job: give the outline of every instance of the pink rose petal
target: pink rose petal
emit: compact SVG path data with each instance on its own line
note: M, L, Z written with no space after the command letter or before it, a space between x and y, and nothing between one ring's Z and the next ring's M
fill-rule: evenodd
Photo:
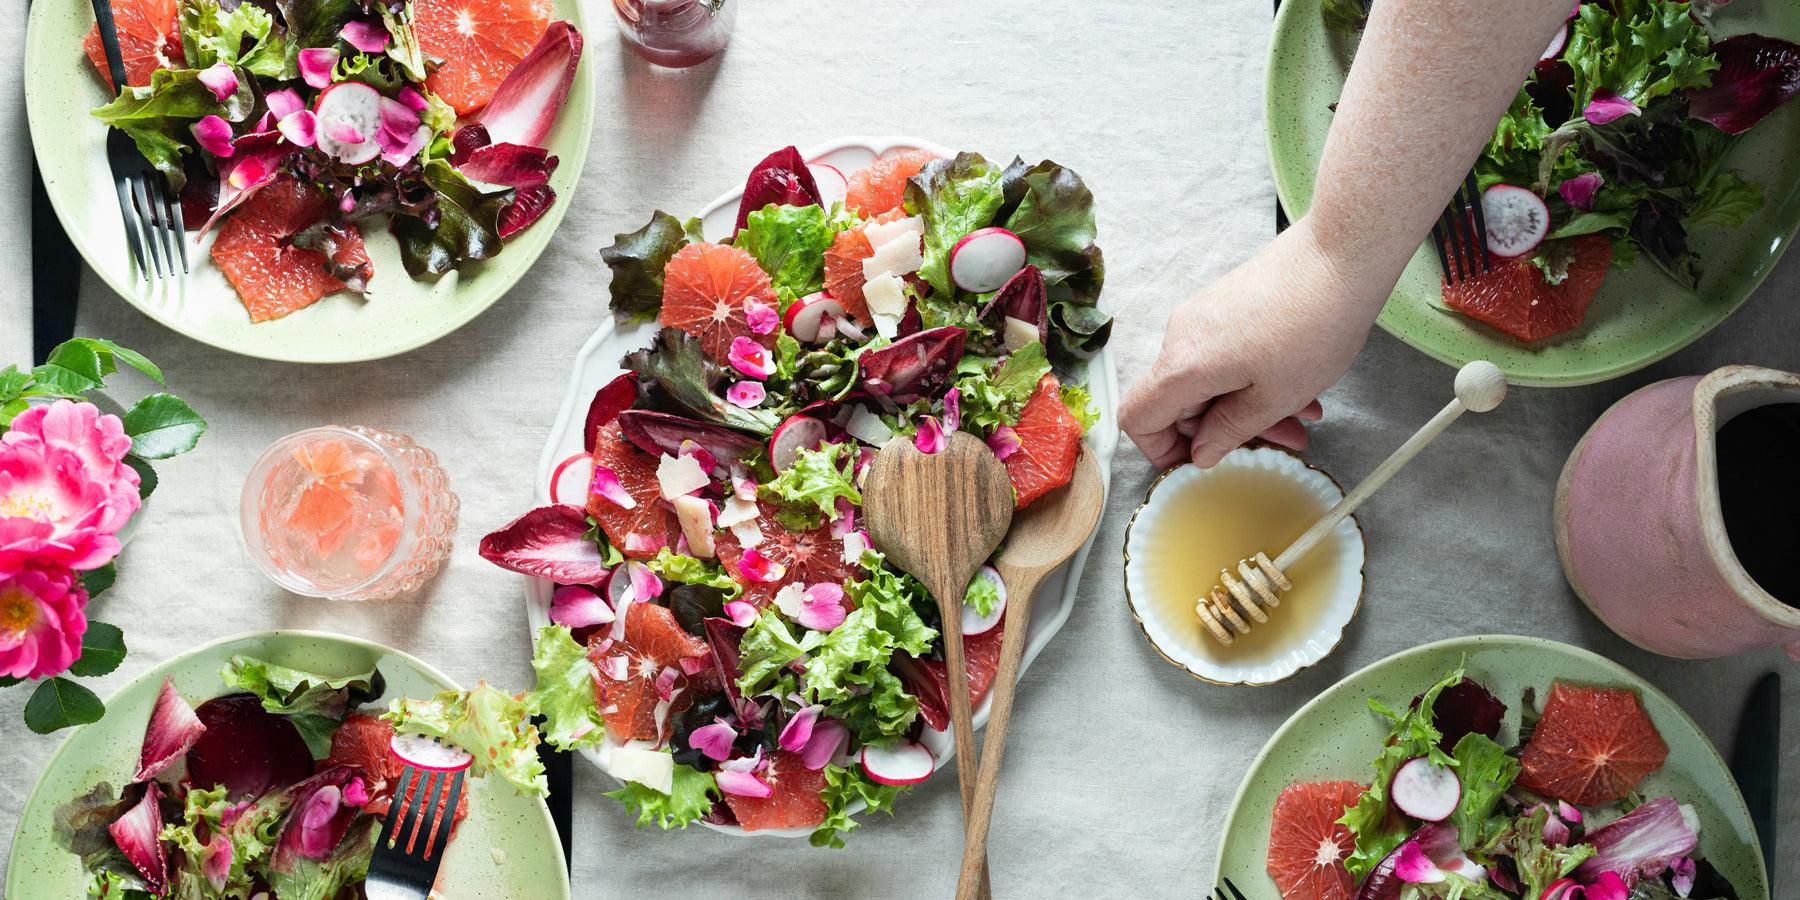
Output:
M799 614L794 617L796 622L808 628L819 631L832 631L846 619L847 613L842 602L844 592L840 584L820 583L807 588L802 595Z
M380 20L368 19L358 19L346 23L341 31L342 38L353 47L365 53L376 54L384 52L390 40L390 34Z
M814 704L801 709L792 716L784 727L778 739L779 746L784 750L791 752L799 752L805 749L811 740L817 721L823 709L822 705Z
M610 623L614 620L614 611L609 603L591 588L583 585L565 585L553 592L549 618L552 623L574 629Z
M286 88L270 92L265 97L269 112L274 119L278 121L306 108L304 102L300 97L297 91L291 88Z
M402 103L414 110L421 113L429 108L429 103L420 92L409 86L401 88L396 94L396 98Z
M230 124L219 115L207 115L189 127L197 143L206 151L215 157L228 158L234 154L233 134Z
M751 798L767 798L773 794L772 787L756 775L746 772L739 772L721 768L715 774L715 779L720 791L727 795Z
M203 873L215 892L220 892L221 897L228 882L234 855L233 845L229 836L222 829L214 832L204 849Z
M856 507L843 497L838 497L834 505L838 515L830 522L830 534L834 537L841 539L855 529L856 515Z
M747 376L759 380L767 379L774 371L768 351L754 340L743 336L739 336L733 339L728 355L729 360L733 367Z
M937 417L928 417L921 420L914 438L915 447L921 452L927 454L934 454L942 451L948 445L948 437Z
M624 564L634 598L638 601L649 601L661 596L664 590L664 583L649 567L640 562L633 560Z
M309 48L300 50L297 55L297 63L302 80L312 88L322 89L332 84L335 68L342 54L334 48Z
M727 618L735 625L741 628L747 628L754 623L758 616L755 606L745 601L737 600L724 604L724 612Z
M690 732L688 739L689 745L711 759L718 761L723 761L729 758L734 743L738 736L738 732L728 724L722 721L716 721L712 724L703 726Z
M745 308L748 323L752 331L757 334L762 335L773 333L779 325L780 319L778 312L774 306L752 299L746 301Z
M739 561L739 569L741 574L750 580L762 583L772 583L781 579L785 574L785 566L777 561L772 560L755 548L750 548L743 552Z
M1596 91L1588 105L1583 110L1583 117L1592 124L1599 125L1606 124L1626 115L1637 115L1642 111L1634 102L1609 90L1601 89Z
M1671 864L1671 883L1681 897L1688 897L1692 891L1697 875L1697 865L1691 857L1681 857Z
M960 388L951 388L943 398L944 411L943 418L943 427L948 432L956 432L960 427Z
M682 458L693 458L700 467L702 471L710 473L715 471L718 467L717 457L698 442L685 437L677 447L677 457Z
M1585 211L1591 211L1594 207L1596 192L1604 183L1604 177L1598 172L1588 172L1562 182L1558 187L1559 194L1571 207Z
M347 805L359 807L368 803L369 795L366 784L362 778L356 776L343 788L343 799Z
M761 383L754 381L740 381L731 385L726 392L726 399L733 404L742 408L754 408L762 403L766 396L766 391Z
M1009 426L1000 426L988 437L986 442L997 458L1003 461L1022 448L1022 442L1013 428Z
M317 133L317 118L311 110L302 109L280 119L277 126L278 130L284 139L298 147L311 147L316 143Z
M240 86L236 73L230 65L221 61L200 72L197 78L214 96L218 101L223 102L235 94Z
M595 464L589 491L624 509L634 509L637 505L636 501L624 488L615 471L604 465Z
M849 732L846 726L834 719L825 719L816 723L811 730L810 738L802 752L802 763L808 770L817 771L822 769L848 747Z
M628 553L653 555L667 545L666 538L660 535L646 535L634 532L626 535L624 550Z
M365 142L366 136L352 123L346 120L333 118L328 118L323 121L323 133L333 141L341 144L352 145L360 144Z

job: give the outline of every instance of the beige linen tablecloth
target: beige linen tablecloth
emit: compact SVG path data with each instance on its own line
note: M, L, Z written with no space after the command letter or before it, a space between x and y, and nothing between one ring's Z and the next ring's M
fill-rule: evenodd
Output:
M1129 385L1152 361L1169 306L1248 255L1272 235L1272 192L1261 122L1263 62L1270 26L1267 0L1213 2L732 0L743 4L735 43L721 60L685 74L652 73L614 38L607 3L591 2L587 48L599 81L597 121L581 186L547 254L507 298L459 333L398 359L333 369L264 363L203 346L151 323L87 274L79 328L142 349L171 372L171 384L213 423L198 452L159 467L163 486L97 615L126 626L132 653L102 693L187 647L227 635L275 627L328 629L369 637L419 655L458 679L524 688L529 672L521 580L477 558L477 539L530 507L534 463L563 393L569 361L606 313L599 248L658 208L685 214L733 184L769 149L856 134L909 134L998 156L1050 157L1078 169L1098 196L1120 380ZM1514 631L1570 641L1618 660L1671 693L1724 748L1751 678L1784 662L1776 651L1705 663L1668 660L1632 648L1583 610L1563 582L1549 527L1551 486L1576 437L1615 399L1650 380L1744 362L1800 370L1800 258L1791 256L1742 311L1704 340L1649 370L1589 389L1519 390L1499 411L1451 430L1366 507L1368 601L1335 656L1281 685L1256 689L1203 686L1148 648L1123 604L1120 553L1125 521L1154 474L1129 446L1116 459L1112 495L1072 618L1024 677L993 832L993 879L999 896L1200 896L1210 888L1219 829L1246 762L1293 709L1349 672L1405 647L1453 635ZM384 604L336 605L284 595L253 571L238 540L237 494L253 457L279 435L327 421L403 430L439 454L464 505L449 570L419 596ZM896 817L875 816L837 852L799 842L737 839L704 830L635 832L601 773L577 763L574 881L577 897L948 897L960 834L954 779L938 779L905 797ZM1347 483L1357 481L1446 399L1450 370L1378 331L1345 381L1329 393L1309 457ZM4 94L0 196L19 199L0 228L0 266L18 287L0 293L0 360L24 360L28 346L27 152L20 95ZM61 738L30 735L18 719L27 690L0 691L0 855L37 773ZM1800 883L1800 719L1789 666L1782 843L1773 868L1788 897ZM19 72L22 22L5 25L4 71Z

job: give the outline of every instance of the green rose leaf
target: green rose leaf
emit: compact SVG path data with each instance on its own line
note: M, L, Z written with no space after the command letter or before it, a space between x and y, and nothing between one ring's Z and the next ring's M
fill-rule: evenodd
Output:
M207 422L183 400L169 393L157 393L145 397L123 416L124 429L133 439L132 455L142 459L165 459L191 450L206 431Z
M80 677L99 677L110 673L118 668L126 654L127 650L121 629L111 624L90 620L82 642L82 653L69 670L70 674Z
M64 728L97 722L105 712L104 704L91 690L65 678L55 677L41 682L26 704L23 715L28 728L36 734L48 734Z

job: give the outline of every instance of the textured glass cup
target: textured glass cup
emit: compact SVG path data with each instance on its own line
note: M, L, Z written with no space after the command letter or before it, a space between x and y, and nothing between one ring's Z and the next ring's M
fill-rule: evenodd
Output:
M639 53L653 64L669 68L691 67L712 58L725 48L734 27L737 3L732 0L612 0L622 33Z
M241 494L240 517L246 548L257 566L278 585L297 594L337 600L381 600L417 588L439 571L451 548L459 504L433 454L403 435L365 427L328 426L296 432L273 443L254 464Z

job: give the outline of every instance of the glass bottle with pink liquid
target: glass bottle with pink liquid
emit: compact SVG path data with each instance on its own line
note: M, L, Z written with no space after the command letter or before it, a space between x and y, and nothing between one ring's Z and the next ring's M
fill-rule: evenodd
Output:
M724 49L733 30L737 5L736 0L612 0L620 27L628 41L651 63L668 68L687 68L710 59Z
M271 445L253 466L241 495L240 516L246 547L258 567L277 584L293 593L336 600L381 600L417 588L439 571L451 548L459 504L433 454L403 435L366 427L325 426L290 434Z

